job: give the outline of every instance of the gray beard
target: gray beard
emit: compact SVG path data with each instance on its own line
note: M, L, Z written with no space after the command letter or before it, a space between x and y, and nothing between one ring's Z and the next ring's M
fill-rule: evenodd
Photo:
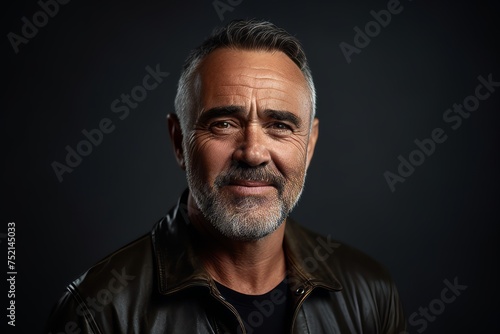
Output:
M257 171L250 169L240 172L235 172L236 168L231 168L231 171L219 176L216 180L213 188L204 183L188 169L187 174L188 184L197 205L204 217L217 231L229 239L243 241L253 241L261 239L275 231L279 228L298 201L302 192L304 179L300 186L300 190L294 198L286 198L284 194L285 182L283 176L271 175L264 171ZM254 196L248 196L240 198L229 196L220 191L234 173L246 179L261 180L272 180L277 190L276 198L271 199Z
M219 195L212 194L208 196L195 196L195 199L201 198L198 204L205 217L212 225L216 229L223 235L234 240L249 241L258 240L274 232L283 222L288 215L288 211L281 202L277 200L273 200L269 208L265 210L262 205L263 199L252 197L248 197L238 200L223 197Z

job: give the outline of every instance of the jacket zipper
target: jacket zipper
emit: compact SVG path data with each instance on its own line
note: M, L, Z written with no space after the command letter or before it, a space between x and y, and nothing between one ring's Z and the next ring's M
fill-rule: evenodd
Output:
M206 287L208 286L210 290L210 294L218 301L228 308L233 314L236 318L242 330L242 334L246 334L246 330L244 326L243 322L237 311L231 304L224 300L222 296L220 295L216 295L212 293L212 289L209 284L204 284L199 282L195 282L193 283L188 283L180 286L169 291L168 294L174 293L189 287L200 286Z
M314 289L318 287L323 288L329 291L336 291L334 290L328 286L321 284L316 284L313 286L311 286L309 290L300 298L296 307L294 311L294 314L292 320L292 324L290 333L293 334L294 327L295 325L295 321L298 315L300 308L309 295L311 294Z
M213 297L227 307L233 314L236 318L242 330L242 334L246 334L246 329L244 325L242 320L237 311L229 302L225 301L222 296L220 296L212 294Z

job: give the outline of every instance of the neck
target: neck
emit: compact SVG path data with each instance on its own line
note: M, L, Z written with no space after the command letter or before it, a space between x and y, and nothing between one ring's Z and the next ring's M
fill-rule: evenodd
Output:
M190 219L203 237L202 256L204 267L212 278L223 285L238 292L251 295L258 295L266 293L274 288L285 278L286 266L283 245L285 222L273 233L261 239L253 241L236 241L223 236L212 228L210 224L198 215L194 217L190 215ZM190 195L188 202L188 213L190 207L195 204Z

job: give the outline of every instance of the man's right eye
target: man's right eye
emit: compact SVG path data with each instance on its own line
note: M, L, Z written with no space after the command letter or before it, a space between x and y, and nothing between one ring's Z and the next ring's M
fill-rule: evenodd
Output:
M238 126L234 122L228 121L216 121L211 123L209 127L211 132L218 135L224 135L231 134L238 130Z
M213 127L219 128L222 129L226 129L232 126L231 125L229 122L225 121L218 121L220 122L216 122L211 125Z

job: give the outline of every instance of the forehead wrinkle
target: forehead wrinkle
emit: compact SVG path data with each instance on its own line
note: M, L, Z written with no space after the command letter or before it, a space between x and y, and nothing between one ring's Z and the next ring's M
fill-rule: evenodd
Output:
M289 77L291 73L288 73L284 71L281 71L274 67L270 67L266 66L267 67L256 65L249 66L247 65L240 65L239 68L243 68L248 71L255 73L255 77L264 78L266 78L266 74L260 75L259 74L259 73L266 72L270 72L276 74L280 77L284 78L288 78ZM294 71L293 76L297 78L302 76L302 72L301 74L300 69L296 68L300 71L298 73ZM247 76L253 76L253 73L250 75L246 74L242 74L242 75Z
M267 109L263 106L276 106L274 107L269 109L283 109L283 107L276 105L276 101L283 105L288 106L284 109L290 109L291 104L289 100L285 95L283 99L275 96L268 96L266 97L262 97L258 98L258 109ZM241 97L244 101L245 104L249 104L253 97L244 95L236 94L218 94L213 97L223 100L229 100L233 101L235 97ZM217 99L214 101L210 101L210 103L215 103L217 104L225 101L217 101ZM230 105L234 105L233 103L229 103Z
M277 89L273 88L259 88L243 87L251 89L251 93L250 91L249 94L243 94L238 92L238 91L242 91L237 89L236 92L232 93L233 92L228 92L226 93L224 89L223 91L219 93L215 93L214 96L229 96L233 95L246 96L258 95L259 96L265 95L288 96L293 95L293 94L284 90Z
M254 85L248 84L236 84L232 85L226 84L228 85L221 85L217 87L224 88L240 87L242 88L259 89L275 89L271 87L266 88L262 87L255 87Z
M254 87L249 85L241 84L237 84L233 85L222 85L218 87L222 90L223 90L235 88L238 89L238 88L245 89L247 88L253 91L254 89L256 94L260 95L269 92L269 94L275 93L280 93L280 95L289 96L292 94L296 94L297 93L294 88L294 92L290 92L290 90L281 89L277 87L273 86L274 87ZM234 94L230 94L227 95L238 95L236 94L238 93ZM223 91L222 95L225 95ZM218 94L216 95L220 95L222 94Z
M284 74L280 72L274 71L277 73L279 73L279 75L275 76L270 76L264 75L258 76L260 75L252 75L241 73L236 76L242 77L245 77L253 79L260 79L279 80L281 79L288 80L288 77Z
M290 101L290 94L280 90L263 89L265 90L260 90L253 91L249 94L242 94L230 92L226 93L222 92L208 98L206 102L210 105L238 105L242 103L248 106L252 104L252 100L256 99L256 108L259 110L270 109L291 111L298 115L302 113L300 111L293 107L294 103ZM240 98L243 100L239 102L234 101ZM296 97L292 97L293 100Z
M291 85L295 89L302 89L302 85L299 83L289 79L285 76L279 77L270 77L266 76L260 77L252 76L241 73L236 75L227 75L229 76L223 80L232 82L228 83L223 83L219 86L226 86L230 87L235 86L241 86L255 88L270 88L279 87L283 85ZM231 81L236 81L234 83Z
M297 88L297 87L301 89L308 85L300 69L298 73L283 72L278 70L274 68L267 67L263 67L258 71L254 72L259 72L266 71L272 73L266 73L259 75L259 73L254 74L241 73L237 74L238 77L247 78L254 81L279 81L287 84L291 84ZM256 68L251 67L246 68L251 71Z
M277 98L281 96L288 97L291 95L295 95L298 93L295 91L286 90L273 87L267 87L255 88L250 86L242 85L225 85L220 87L219 92L215 92L215 96L233 95L246 96L253 96L251 95L260 96L276 96ZM241 93L243 91L246 93Z
M268 101L266 100L277 101L284 102L286 104L290 104L289 100L277 98L271 97L267 98L262 98L261 101Z
M222 94L217 94L213 96L218 97L232 97L237 96L242 97L246 99L250 98L249 97L249 96L241 94L233 93L235 94L226 94L220 93Z
M297 66L285 53L275 50L268 51L266 50L236 50L221 48L223 49L216 50L205 58L200 67L200 73L216 73L217 76L225 77L226 81L238 77L244 80L273 81L277 81L281 80L285 83L301 90L305 90L309 96L309 90L306 79L302 72ZM270 62L261 58L261 55L271 55ZM252 54L258 54L254 61L250 55ZM234 62L225 62L226 59L234 59ZM202 75L207 81L211 75L206 76Z
M296 81L295 75L286 74L269 69L265 69L265 72L269 72L269 71L277 73L276 75L269 75L269 73L257 74L249 74L245 71L252 70L252 68L248 68L247 70L240 69L235 73L228 77L229 79L232 75L233 79L240 80L243 82L238 84L243 84L250 83L250 85L256 86L257 83L275 82L282 83L291 84L295 86L301 86L299 82L303 81L301 80ZM224 75L227 71L229 73L233 72L227 69L223 69L221 73Z

